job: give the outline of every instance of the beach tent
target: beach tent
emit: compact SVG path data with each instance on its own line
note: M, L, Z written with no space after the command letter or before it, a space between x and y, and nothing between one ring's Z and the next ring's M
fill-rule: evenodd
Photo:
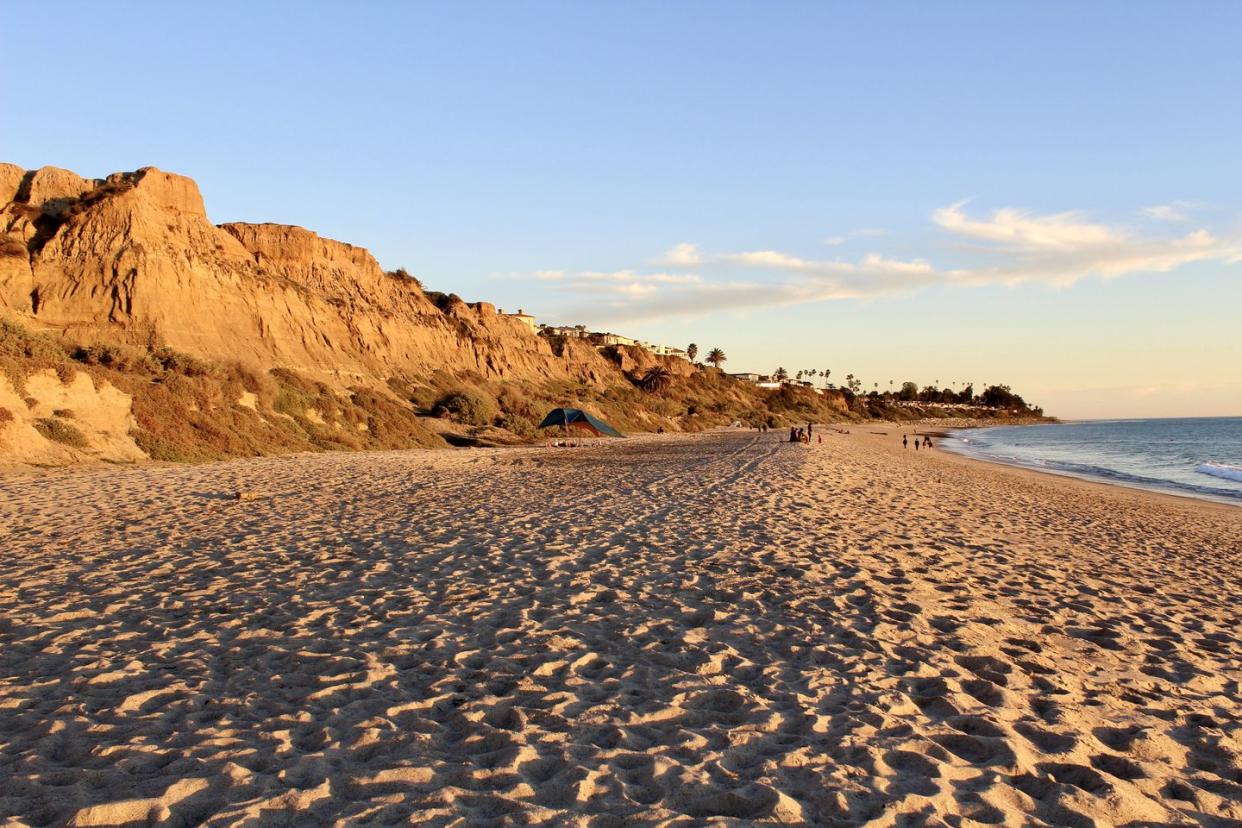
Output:
M563 427L567 430L574 429L587 431L597 436L623 437L617 430L605 422L580 409L574 408L556 408L551 411L540 424L539 428Z

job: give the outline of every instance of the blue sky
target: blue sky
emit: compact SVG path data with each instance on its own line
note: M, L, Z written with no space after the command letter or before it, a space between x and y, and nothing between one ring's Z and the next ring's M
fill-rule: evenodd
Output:
M42 4L6 3L0 62L0 157L26 167L55 164L91 177L150 164L196 178L213 219L295 223L370 249L386 268L404 266L434 288L535 312L543 322L581 322L672 344L724 347L732 370L827 368L871 382L1002 381L1064 417L1242 414L1242 155L1239 151L1242 3L1115 3L848 3Z

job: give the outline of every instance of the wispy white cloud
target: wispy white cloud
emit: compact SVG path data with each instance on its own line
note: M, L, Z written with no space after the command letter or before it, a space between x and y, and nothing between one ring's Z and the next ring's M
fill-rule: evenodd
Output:
M662 265L672 267L691 267L699 265L702 260L697 244L689 243L680 243L664 253L656 262Z
M960 237L995 243L1003 248L1023 252L1042 250L1069 250L1112 243L1120 239L1117 230L1104 225L1087 222L1080 213L1070 212L1041 216L1010 208L997 210L988 219L970 219L963 210L964 201L934 211L932 220L942 228Z
M567 311L587 318L625 321L844 299L862 299L907 294L933 286L969 287L1036 283L1065 288L1085 278L1116 278L1139 272L1161 273L1200 261L1242 262L1242 234L1218 235L1206 229L1171 235L1151 226L1135 227L1099 222L1079 212L1039 213L1010 208L973 216L962 201L933 211L931 221L965 263L954 267L937 265L924 258L893 258L874 251L858 258L815 259L770 249L709 253L690 243L679 244L655 260L666 269L650 273L629 269L613 271L540 271L531 275L535 280L552 281L593 296L591 302Z
M826 237L822 241L825 245L832 246L839 246L855 239L862 238L869 238L887 235L888 231L882 228L861 228L845 234Z
M1178 200L1171 203L1146 207L1142 209L1142 214L1151 219L1167 222L1184 223L1190 221L1190 210L1197 206L1193 202Z

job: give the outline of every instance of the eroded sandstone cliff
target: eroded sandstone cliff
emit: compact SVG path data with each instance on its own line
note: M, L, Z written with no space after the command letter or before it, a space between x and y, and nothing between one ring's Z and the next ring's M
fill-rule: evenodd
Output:
M417 280L400 271L387 274L367 251L296 227L272 224L212 224L194 181L150 167L91 180L52 166L31 171L0 163L0 462L60 464L88 460L199 460L294 451L508 443L539 438L538 424L550 407L586 406L627 430L695 430L737 422L805 421L840 415L827 397L803 388L770 393L700 366L631 346L598 350L581 340L544 338L484 302L468 304L455 296L425 293Z
M0 304L8 315L38 330L58 331L75 338L143 345L157 342L199 358L292 369L340 386L399 375L418 376L438 370L474 372L486 378L525 379L561 378L599 384L616 373L592 348L570 346L555 354L547 341L483 303L432 302L414 279L385 273L367 250L321 237L303 228L272 224L211 224L194 181L150 167L93 181L50 166L31 171L0 164Z

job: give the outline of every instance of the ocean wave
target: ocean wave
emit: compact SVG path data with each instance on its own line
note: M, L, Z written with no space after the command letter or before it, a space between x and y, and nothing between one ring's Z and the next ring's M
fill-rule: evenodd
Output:
M1242 504L1242 464L1228 451L1242 435L1242 418L1199 424L1199 432L1173 439L1168 422L1155 422L1150 435L1135 437L1135 424L1142 426L1144 421L1119 421L1074 425L999 427L956 431L940 445L947 451L998 463L1125 486ZM1195 422L1174 424L1183 431ZM1203 461L1214 456L1222 459Z
M1208 462L1196 466L1195 471L1198 473L1232 481L1242 482L1242 467L1220 463Z
M1019 458L994 452L979 451L972 447L965 454L999 463L1062 474L1145 489L1189 494L1223 499L1232 502L1242 501L1242 491L1206 485L1193 485L1170 479L1133 474L1102 466L1041 458ZM1226 479L1242 482L1242 468L1220 464L1203 464L1213 466L1217 476L1221 476L1222 469L1235 475Z
M1185 485L1167 479L1138 475L1100 466L1062 461L1038 460L1039 465L1052 469L1087 476L1096 477L1148 486L1181 486Z
M1060 461L1039 461L1038 465L1068 474L1145 488L1151 488L1226 498L1232 500L1242 499L1242 493L1236 490L1204 485L1192 485L1169 479L1143 476L1124 472L1114 469L1092 465Z

